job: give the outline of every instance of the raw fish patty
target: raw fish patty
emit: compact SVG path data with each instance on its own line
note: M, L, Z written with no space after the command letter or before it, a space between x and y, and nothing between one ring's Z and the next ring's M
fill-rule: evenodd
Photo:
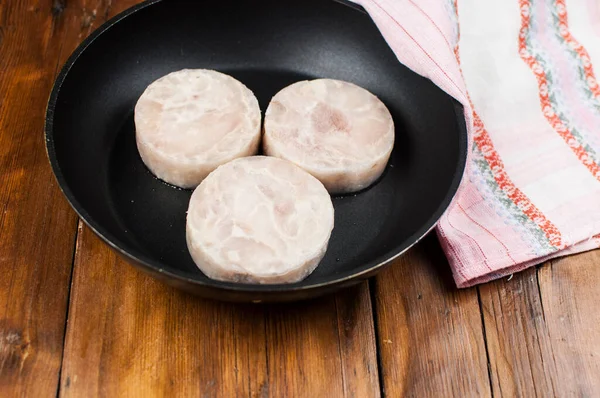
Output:
M319 179L331 193L355 192L371 185L383 172L393 149L395 133L393 120L387 108L377 97L366 90L351 83L328 79L297 82L285 88L275 95L269 105L265 115L263 147L266 154L288 160L298 165Z
M147 88L138 101L135 110L136 141L139 152L143 161L153 174L164 181L183 188L194 188L212 171L220 165L236 158L256 154L260 143L260 129L261 115L258 102L253 93L236 79L217 71L198 69L173 72L155 81Z
M188 248L195 263L208 277L224 281L261 284L290 283L302 280L315 269L325 253L334 223L334 211L331 199L325 188L317 179L290 162L273 157L256 156L237 159L219 167L206 178L193 193L189 206L186 232Z

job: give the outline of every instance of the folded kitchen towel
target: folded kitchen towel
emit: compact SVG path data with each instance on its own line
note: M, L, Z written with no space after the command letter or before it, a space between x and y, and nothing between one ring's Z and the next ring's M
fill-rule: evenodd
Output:
M501 277L552 258L600 247L600 86L596 79L594 64L600 66L600 2L595 0L431 0L356 0L370 15L401 62L416 72L428 78L463 104L471 142L467 169L456 198L439 222L437 232L459 287L466 287Z

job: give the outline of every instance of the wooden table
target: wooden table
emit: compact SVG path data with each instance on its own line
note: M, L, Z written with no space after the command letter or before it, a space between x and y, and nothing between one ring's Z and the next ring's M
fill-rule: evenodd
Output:
M0 0L0 396L166 396L290 396L320 397L427 396L600 396L600 250L543 264L512 277L466 290L457 290L452 283L447 264L434 236L426 239L371 282L327 298L289 305L260 306L236 305L204 301L176 291L133 269L112 253L76 216L60 193L47 162L43 138L44 108L57 71L77 44L102 22L133 4L135 0Z

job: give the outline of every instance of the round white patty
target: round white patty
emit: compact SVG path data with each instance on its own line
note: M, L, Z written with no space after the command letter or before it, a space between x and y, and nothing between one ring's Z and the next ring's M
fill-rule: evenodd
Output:
M198 69L200 70L183 70L171 73L155 81L147 88L138 101L135 110L136 142L143 162L157 177L171 184L184 188L195 188L206 176L220 165L236 158L256 154L260 143L260 129L261 115L258 102L253 93L241 83L232 77L215 71Z
M266 284L298 282L309 275L316 267L325 253L334 223L334 210L330 196L322 184L315 178L290 162L272 157L257 156L238 159L219 167L204 180L193 193L188 209L186 234L188 248L195 263L208 277L223 281Z
M366 90L350 83L328 79L298 82L285 88L275 95L269 105L265 115L263 147L266 154L288 160L298 165L319 179L331 193L355 192L371 185L383 172L393 148L395 132L393 120L386 106L375 96Z

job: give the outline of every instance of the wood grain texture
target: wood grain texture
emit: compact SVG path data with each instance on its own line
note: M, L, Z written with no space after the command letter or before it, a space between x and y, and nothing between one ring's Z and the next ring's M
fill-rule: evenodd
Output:
M413 396L418 397L473 396L484 397L490 395L490 389L483 332L477 293L475 289L457 290L450 278L448 265L434 236L431 235L375 278L375 305L384 395L391 397Z
M492 385L495 397L514 397L518 396L535 397L545 397L556 396L559 380L556 365L553 359L552 345L544 315L538 286L537 269L531 268L513 276L510 280L506 278L483 285L479 288L480 292L489 354Z
M0 396L55 396L57 392L62 355L72 262L77 224L77 218L64 199L53 177L46 157L43 130L46 106L52 85L59 68L79 42L88 35L95 26L94 21L107 17L112 1L60 0L37 0L33 1L0 1L0 172L2 176L0 188L0 310Z
M270 306L238 305L201 300L166 286L124 263L87 228L83 227L79 235L74 274L60 393L62 397L79 396L216 396L373 397L379 395L377 363L368 284L333 297L290 305Z
M538 276L543 310L552 346L552 358L557 369L556 396L570 396L589 397L600 396L600 307L599 303L600 269L600 250L590 252L552 261L540 269Z
M56 396L62 353L69 285L76 227L76 218L61 194L51 173L46 156L43 132L46 104L57 67L66 26L61 21L51 1L2 1L0 5L0 176L0 302L0 396Z
M574 396L591 397L600 394L600 310L597 303L598 291L600 284L600 250L550 261L537 269L533 268L515 275L509 281L505 279L482 285L480 289L489 353L492 383L495 396L513 397L518 396Z

